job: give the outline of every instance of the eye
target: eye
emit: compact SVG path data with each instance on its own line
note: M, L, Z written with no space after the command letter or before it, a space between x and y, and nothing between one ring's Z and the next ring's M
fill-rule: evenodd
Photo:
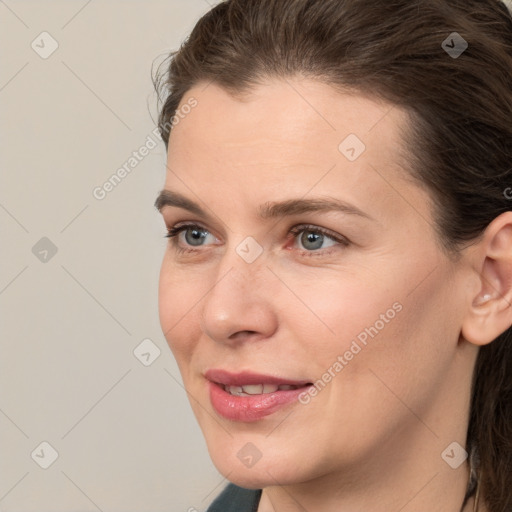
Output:
M295 236L302 235L296 240L299 242L303 249L299 249L302 254L311 255L319 255L332 252L323 250L337 245L348 246L350 242L346 238L323 228L311 225L300 225L291 229L290 233ZM327 246L323 244L327 242Z
M177 248L181 250L178 244L179 239L179 235L183 232L185 235L185 245L189 245L193 247L198 247L204 244L201 243L207 238L208 234L209 235L213 236L205 229L198 225L192 224L187 224L183 225L178 225L168 229L166 236L167 238L174 239L173 243Z
M311 225L299 225L290 229L289 233L295 237L301 235L297 240L300 244L298 248L300 253L307 256L320 255L331 252L324 250L336 246L348 246L349 242L346 238L323 228ZM196 247L200 247L208 244L204 243L210 235L215 240L209 231L197 224L181 224L168 229L166 237L172 239L173 246L180 252L197 252ZM181 233L185 235L180 238Z

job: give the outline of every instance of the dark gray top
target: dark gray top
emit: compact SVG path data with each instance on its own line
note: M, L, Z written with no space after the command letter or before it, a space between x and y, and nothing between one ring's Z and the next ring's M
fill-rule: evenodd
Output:
M251 490L239 487L233 484L229 484L214 501L207 510L207 512L257 512L257 510L261 496L262 490Z

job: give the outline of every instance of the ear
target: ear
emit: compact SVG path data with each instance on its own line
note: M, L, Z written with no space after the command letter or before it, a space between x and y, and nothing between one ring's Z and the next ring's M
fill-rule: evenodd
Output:
M505 331L512 325L512 211L508 211L495 218L488 226L475 249L474 270L478 273L479 292L470 297L470 305L463 322L461 334L463 338L473 344L481 346L490 343Z

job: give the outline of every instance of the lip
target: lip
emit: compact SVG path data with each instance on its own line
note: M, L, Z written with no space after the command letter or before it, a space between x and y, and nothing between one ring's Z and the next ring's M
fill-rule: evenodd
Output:
M225 370L213 369L206 372L205 376L208 381L210 399L213 407L219 415L231 421L254 422L274 413L285 406L294 402L298 402L298 397L311 382L303 380L294 380L249 372L231 373ZM224 386L241 386L253 384L293 385L299 388L291 390L280 390L265 394L246 396L234 396L224 390Z
M303 380L290 380L290 379L255 373L246 371L237 373L232 373L228 371L220 369L212 369L205 372L206 379L212 382L229 386L237 386L261 384L288 385L301 386L311 383L311 381Z

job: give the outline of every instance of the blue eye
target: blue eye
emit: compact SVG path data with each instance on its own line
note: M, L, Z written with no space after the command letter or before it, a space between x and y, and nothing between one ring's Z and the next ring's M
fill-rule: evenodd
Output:
M207 237L208 231L196 225L181 225L183 226L174 227L168 230L166 237L171 238L177 237L183 230L185 233L185 239L186 243L192 246L200 246L202 241Z
M311 225L299 225L290 229L289 233L295 237L301 235L297 240L301 245L297 248L300 253L307 256L323 255L329 251L324 251L337 245L345 247L351 243L346 238L323 228ZM173 246L180 252L198 252L195 248L207 245L203 243L209 235L213 237L209 231L197 224L182 224L169 228L166 237L172 239ZM179 243L179 236L183 231L185 235L183 243L186 247L181 247ZM328 245L323 245L326 241Z
M332 235L330 235L327 231L317 227L309 226L298 226L291 229L289 232L295 236L301 235L298 239L301 245L307 252L316 251L319 249L325 249L333 246L337 243L343 243L343 241L339 240ZM324 246L322 245L327 241L331 241L330 245Z

